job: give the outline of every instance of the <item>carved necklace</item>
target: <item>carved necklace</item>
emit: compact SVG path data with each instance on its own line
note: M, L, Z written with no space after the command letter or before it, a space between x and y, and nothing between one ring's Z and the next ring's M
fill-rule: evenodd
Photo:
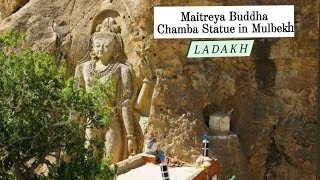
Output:
M119 65L118 61L117 63L114 63L114 60L109 63L103 71L97 71L96 68L96 62L98 61L92 60L91 61L89 65L89 74L93 76L95 76L99 78L106 76L110 76L110 74L114 72L118 66Z

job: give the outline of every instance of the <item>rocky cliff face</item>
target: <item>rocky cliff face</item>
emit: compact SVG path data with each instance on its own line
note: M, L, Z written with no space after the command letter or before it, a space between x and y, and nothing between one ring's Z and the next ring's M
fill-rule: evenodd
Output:
M9 16L20 9L22 7L30 0L17 0L13 1L7 0L2 0L0 3L0 20L5 18Z
M146 114L150 117L146 131L146 136L154 136L158 141L161 148L167 153L178 157L183 160L193 162L200 153L202 135L207 129L207 122L210 115L217 112L225 112L234 109L231 119L231 130L238 135L239 139L233 140L228 144L214 140L213 151L216 146L227 149L230 155L228 160L220 153L216 154L218 159L233 161L221 177L230 177L234 174L241 179L248 179L248 172L256 179L303 179L307 180L315 179L316 165L316 126L317 54L319 50L317 41L319 30L318 20L319 6L316 1L309 0L303 1L294 0L288 1L280 1L270 0L262 1L219 1L194 0L186 1L177 0L169 1L157 0L153 1L143 0L136 1L122 0L107 1L95 0L33 0L29 2L21 0L12 0L0 2L1 22L0 29L12 28L26 32L27 44L35 48L41 48L54 54L58 60L64 58L68 60L69 72L70 77L74 72L75 64L83 57L88 50L89 39L94 27L104 16L116 16L121 25L124 47L129 63L133 65L136 76L136 85L141 87L143 77L139 67L139 58L134 49L138 42L145 42L149 47L146 54L153 70L155 84L153 94L150 98L151 102L151 109ZM295 5L295 38L255 39L251 57L187 59L185 55L188 48L189 40L184 39L168 40L153 40L153 6L229 5L263 5L290 4ZM246 165L246 169L234 167L238 165ZM110 8L114 11L104 11Z

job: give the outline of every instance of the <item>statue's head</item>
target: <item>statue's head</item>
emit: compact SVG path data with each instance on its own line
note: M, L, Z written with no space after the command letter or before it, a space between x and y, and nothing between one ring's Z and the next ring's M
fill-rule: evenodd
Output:
M94 59L103 61L101 62L103 63L107 63L113 60L117 61L121 60L122 56L122 46L121 38L116 34L120 32L120 28L119 27L115 22L113 18L106 18L101 24L97 26L97 28L96 32L92 35L91 40L92 50L91 55Z

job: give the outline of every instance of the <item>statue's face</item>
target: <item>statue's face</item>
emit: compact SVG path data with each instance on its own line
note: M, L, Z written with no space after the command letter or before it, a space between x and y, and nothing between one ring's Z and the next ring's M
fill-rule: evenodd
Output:
M112 57L114 49L115 41L113 38L94 38L93 41L93 50L96 56L102 61L108 60L107 61L112 59Z

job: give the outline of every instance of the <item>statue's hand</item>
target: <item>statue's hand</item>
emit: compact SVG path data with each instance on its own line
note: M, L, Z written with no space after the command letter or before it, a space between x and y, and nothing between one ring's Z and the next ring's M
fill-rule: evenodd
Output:
M145 77L150 80L152 79L152 70L150 65L147 59L146 58L142 58L144 59L141 59L139 65L142 73L144 77Z
M128 148L129 154L131 154L135 155L137 152L137 147L138 149L137 144L137 140L135 136L133 135L129 135L127 136L128 138Z

